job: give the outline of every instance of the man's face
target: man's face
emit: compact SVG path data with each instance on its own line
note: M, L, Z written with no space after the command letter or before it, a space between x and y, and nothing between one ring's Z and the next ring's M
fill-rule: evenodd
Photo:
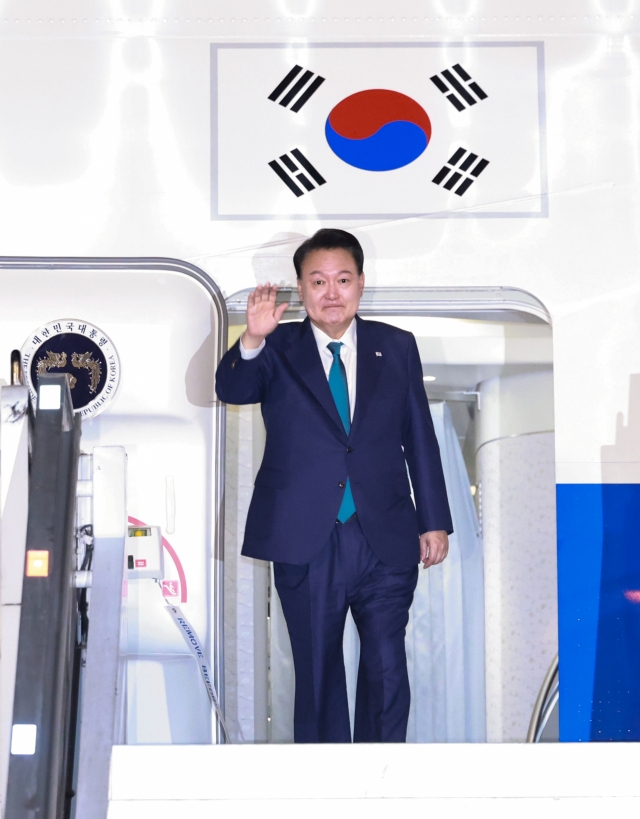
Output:
M304 260L298 285L299 294L309 318L322 330L333 338L341 338L357 311L364 286L364 273L359 274L353 255L344 249L314 250Z

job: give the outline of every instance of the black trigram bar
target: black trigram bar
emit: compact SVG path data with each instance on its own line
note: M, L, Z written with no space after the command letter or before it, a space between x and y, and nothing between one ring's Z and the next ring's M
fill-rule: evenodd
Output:
M275 103L284 94L279 101L280 106L287 107L293 102L289 109L294 112L298 112L323 83L326 79L309 70L305 70L299 78L299 74L303 71L301 66L295 65L267 98Z
M488 95L484 91L471 77L460 64L456 64L450 69L446 69L430 78L434 84L446 97L458 111L462 111L480 101L486 99Z
M268 163L271 168L295 195L299 197L327 182L299 149L295 148L279 157L279 160L274 160Z
M447 190L453 190L455 194L462 196L479 175L485 170L489 163L488 159L479 159L478 155L461 147L457 149L451 157L431 181L437 185L442 185Z

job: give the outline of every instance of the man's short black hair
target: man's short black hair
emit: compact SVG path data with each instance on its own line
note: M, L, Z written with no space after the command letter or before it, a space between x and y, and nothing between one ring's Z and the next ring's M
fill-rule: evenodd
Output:
M302 266L307 256L315 250L326 250L343 249L351 254L355 262L359 275L363 272L364 253L358 239L350 233L340 229L327 228L319 230L312 236L304 241L296 250L293 257L293 261L296 272L297 278L301 279Z

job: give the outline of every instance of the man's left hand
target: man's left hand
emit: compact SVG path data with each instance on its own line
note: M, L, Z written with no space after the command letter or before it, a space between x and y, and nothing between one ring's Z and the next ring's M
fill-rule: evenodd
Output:
M420 560L423 564L423 568L426 569L433 565L439 564L447 557L449 546L447 531L441 530L425 532L420 537Z

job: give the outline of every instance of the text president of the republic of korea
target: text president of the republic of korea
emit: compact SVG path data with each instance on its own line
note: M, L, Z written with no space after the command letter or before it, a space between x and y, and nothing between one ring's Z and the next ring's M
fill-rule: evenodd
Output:
M361 639L353 742L405 742L410 702L404 634L421 563L426 568L445 559L452 526L438 445L431 418L416 340L412 334L384 323L360 319L357 312L365 281L362 247L353 235L338 229L322 229L301 244L294 255L299 291L307 316L303 322L281 322L287 303L276 306L277 286L261 285L248 298L246 331L220 362L216 378L217 396L230 404L260 403L266 429L266 447L249 508L243 547L245 556L273 561L275 581L291 640L295 670L294 738L296 742L351 742L342 642L346 616L350 608Z

